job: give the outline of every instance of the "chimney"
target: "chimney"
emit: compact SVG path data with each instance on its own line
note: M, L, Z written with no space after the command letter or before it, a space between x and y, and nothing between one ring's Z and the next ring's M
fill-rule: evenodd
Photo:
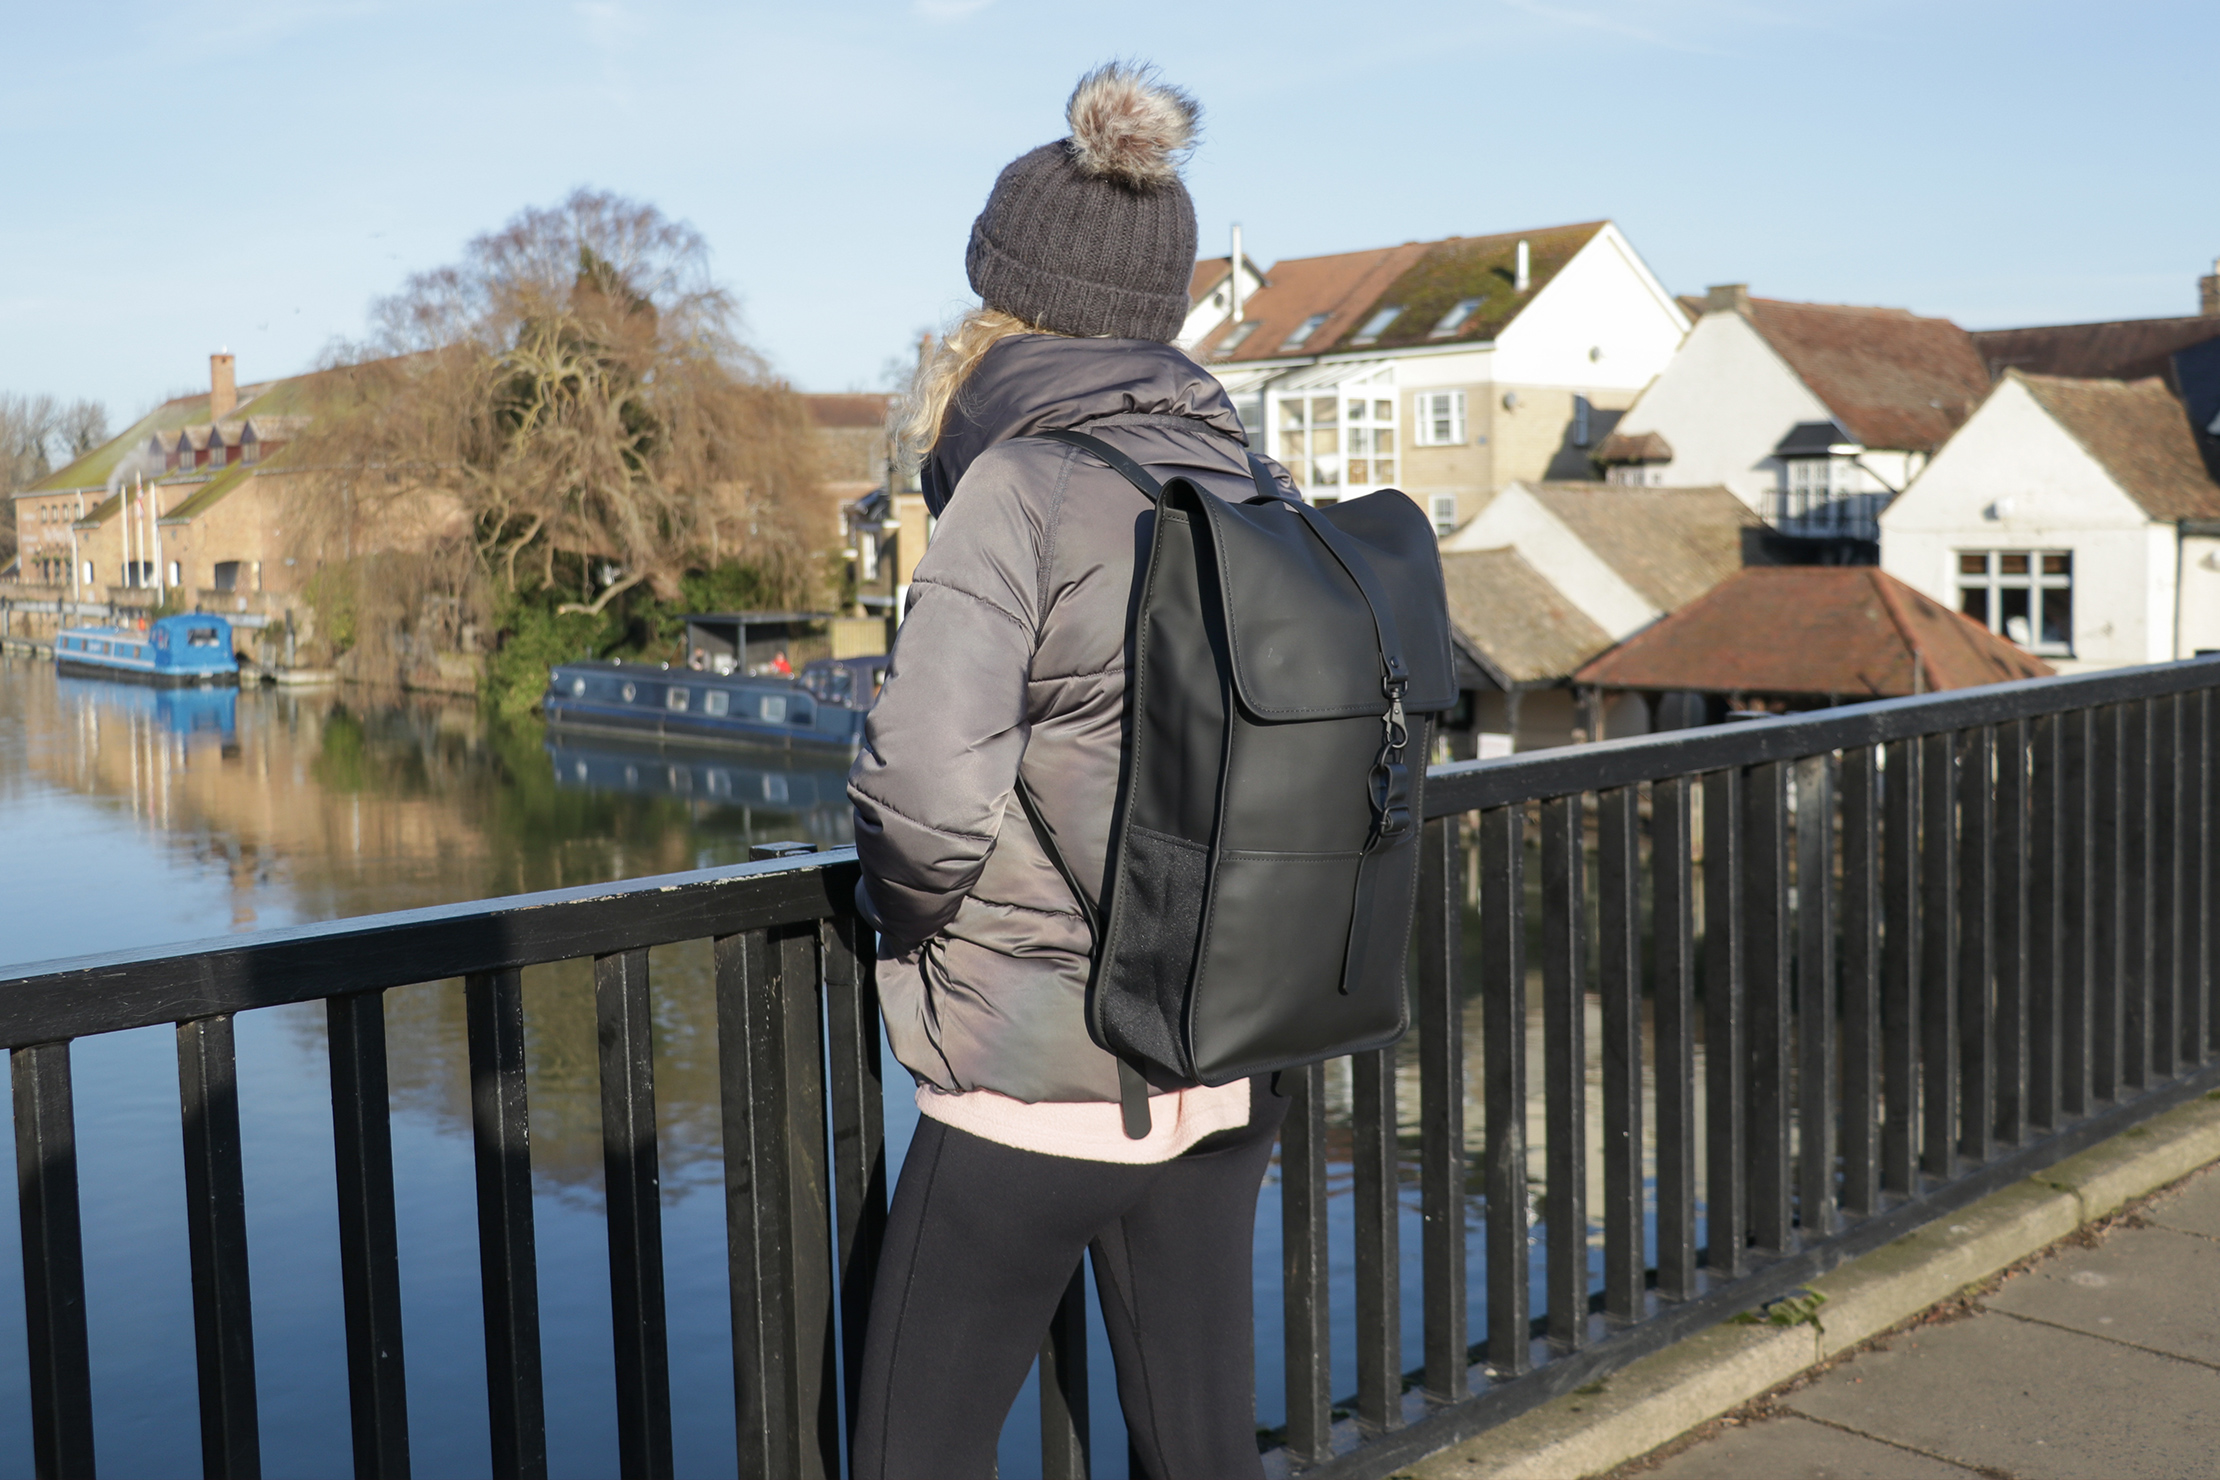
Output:
M1530 243L1521 239L1516 245L1515 290L1522 293L1528 291L1531 283L1530 260Z
M1703 304L1704 313L1725 312L1749 313L1750 300L1746 284L1709 285Z
M2215 258L2213 273L2199 279L2200 315L2205 316L2220 316L2220 258Z
M220 421L236 409L238 402L235 377L235 357L229 353L219 353L210 355L210 377L211 391L210 422Z

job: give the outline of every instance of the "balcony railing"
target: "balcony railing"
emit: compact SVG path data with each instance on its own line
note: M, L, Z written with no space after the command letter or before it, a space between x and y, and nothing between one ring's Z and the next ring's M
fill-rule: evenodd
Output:
M1827 494L1796 490L1777 490L1767 495L1767 521L1780 533L1796 538L1877 542L1879 538L1878 515L1891 499L1886 493Z
M2220 658L1931 696L1438 768L1430 774L1410 1043L1350 1063L1354 1288L1337 1288L1328 1254L1326 1068L1296 1072L1281 1160L1286 1415L1273 1464L1315 1475L1382 1475L1719 1321L2220 1082L2214 747ZM594 959L621 1473L669 1475L673 1456L646 951L676 940L714 941L737 1433L743 1474L838 1474L887 1193L870 949L850 910L854 855L840 850L710 871L48 964L0 980L0 1042L11 1050L36 1467L44 1475L93 1473L93 1431L70 1075L72 1038L176 1023L205 1472L252 1475L260 1463L232 1015L294 1002L326 1002L355 1459L359 1476L405 1475L410 1465L382 992L457 977L467 1008L492 1453L497 1475L546 1473L519 969L548 961ZM1068 1299L1043 1349L1044 1472L1076 1476L1089 1464L1082 1303ZM1402 1273L1399 1183L1414 1171L1424 1218L1414 1279ZM1354 1391L1338 1398L1329 1352L1334 1309L1354 1312ZM1476 1004L1483 1125L1464 1125L1467 1004ZM1466 969L1467 862L1476 867L1478 947ZM1530 1143L1529 1072L1540 1081L1539 1145ZM1465 1324L1470 1284L1485 1287L1480 1331ZM1540 1065L1530 1066L1528 1005L1538 1000Z

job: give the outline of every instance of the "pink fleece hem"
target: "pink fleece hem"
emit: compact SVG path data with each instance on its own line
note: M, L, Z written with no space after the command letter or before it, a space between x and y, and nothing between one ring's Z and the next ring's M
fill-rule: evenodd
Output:
M1175 1158L1209 1135L1249 1124L1251 1111L1249 1081L1243 1079L1220 1087L1194 1087L1150 1096L1151 1130L1147 1138L1133 1141L1124 1135L1121 1106L1108 1102L1025 1102L984 1089L954 1094L920 1083L915 1094L920 1114L1001 1145L1057 1157L1125 1164L1153 1164Z

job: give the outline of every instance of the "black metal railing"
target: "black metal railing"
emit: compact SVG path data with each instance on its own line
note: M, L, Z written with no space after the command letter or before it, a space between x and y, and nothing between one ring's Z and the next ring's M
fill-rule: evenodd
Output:
M1328 1244L1328 1065L1295 1072L1280 1164L1286 1418L1274 1464L1319 1475L1380 1475L1664 1346L2217 1083L2214 962L2217 659L1976 690L1437 768L1429 777L1411 1043L1346 1065L1356 1288L1333 1289ZM204 1465L210 1476L259 1472L250 1289L232 1022L238 1012L322 999L327 1015L355 1464L359 1476L406 1475L410 1464L382 993L400 986L460 978L466 1007L493 1464L500 1476L546 1473L520 969L593 959L620 1463L627 1477L673 1469L647 949L708 938L713 944L738 1448L745 1475L838 1474L887 1192L871 950L853 915L851 850L32 967L0 981L0 1041L12 1054L35 1459L41 1475L92 1474L92 1408L70 1087L71 1039L176 1023ZM1083 1297L1076 1282L1042 1348L1043 1466L1052 1477L1089 1465ZM1415 1176L1424 1229L1413 1280L1402 1274L1399 1189ZM1329 1352L1336 1308L1355 1321L1354 1394L1338 1398ZM1484 1331L1467 1331L1469 1258L1484 1267ZM1483 1125L1464 1125L1468 1070L1481 1076ZM1529 1091L1529 1042L1539 1043L1539 1119Z
M1879 539L1878 517L1892 497L1885 493L1863 493L1841 494L1803 490L1777 490L1767 495L1768 520L1780 533L1799 538L1850 540L1874 542Z

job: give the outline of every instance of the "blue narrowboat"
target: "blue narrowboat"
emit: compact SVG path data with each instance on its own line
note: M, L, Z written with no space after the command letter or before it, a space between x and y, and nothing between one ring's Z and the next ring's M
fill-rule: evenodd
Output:
M160 617L141 628L65 628L57 637L54 650L58 673L69 676L114 679L164 686L237 685L238 673L230 623L221 617L195 613Z
M864 710L819 697L791 679L716 673L609 661L582 661L553 668L542 708L550 728L694 743L728 743L789 749L819 749L852 755L860 743Z

